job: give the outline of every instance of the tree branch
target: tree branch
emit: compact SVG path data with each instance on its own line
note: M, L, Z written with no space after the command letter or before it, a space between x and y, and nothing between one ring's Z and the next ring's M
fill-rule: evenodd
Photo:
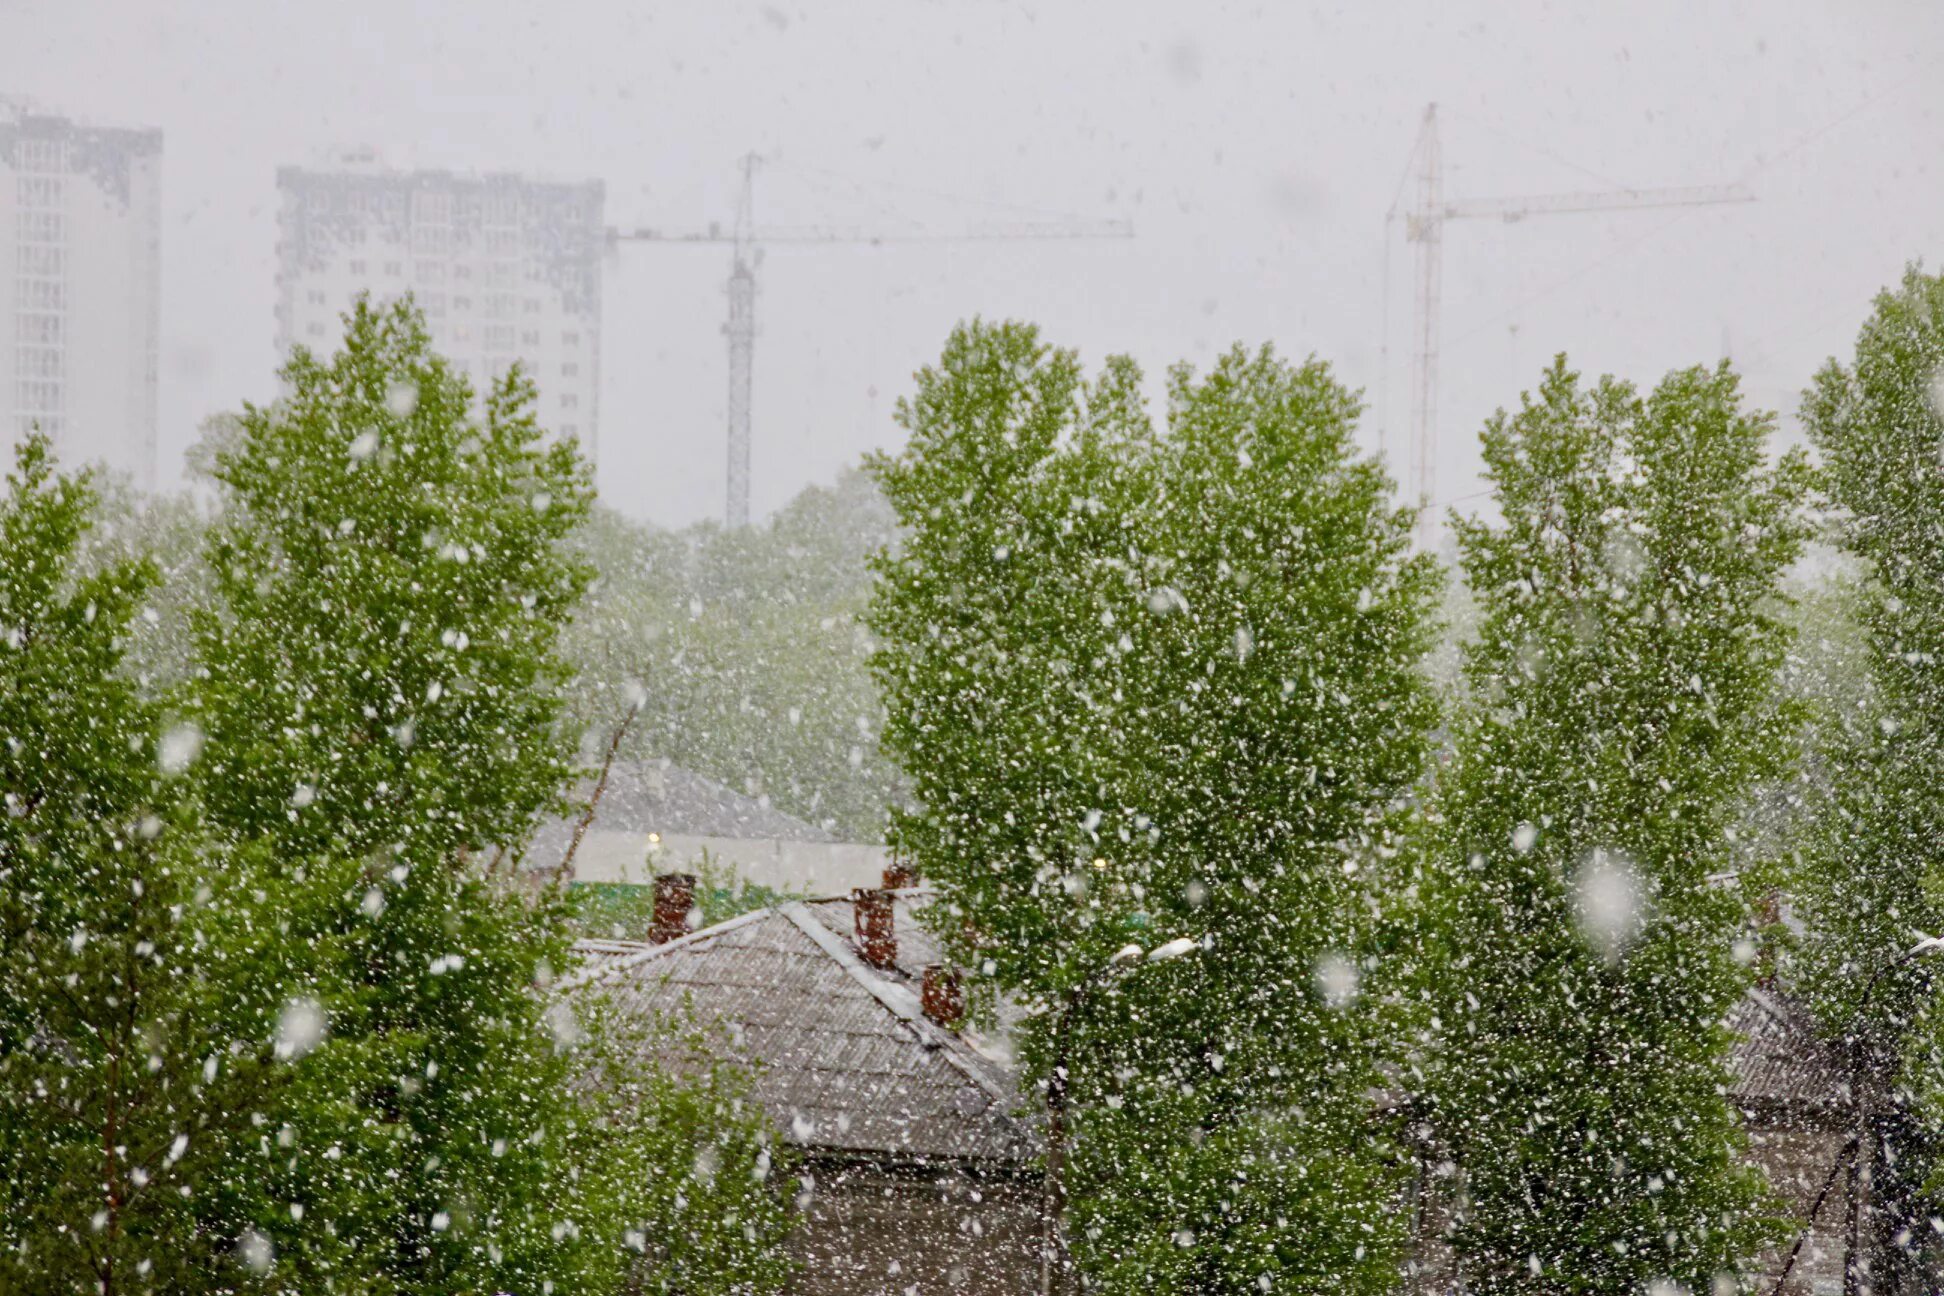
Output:
M631 707L611 736L592 795L584 813L576 825L566 852L555 871L555 880L572 882L573 877L572 865L579 847L597 812L599 803L605 791L612 766L624 737L644 704L638 701Z

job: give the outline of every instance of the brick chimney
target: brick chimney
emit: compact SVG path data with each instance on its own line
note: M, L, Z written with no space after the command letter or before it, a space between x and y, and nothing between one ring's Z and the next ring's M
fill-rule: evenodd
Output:
M671 873L658 876L655 880L655 900L653 921L649 935L649 943L660 944L687 935L697 880L693 874Z
M884 867L881 886L887 890L901 890L918 886L918 874L914 866L905 861L893 860Z
M871 966L882 970L892 968L896 965L897 951L893 898L890 891L882 889L856 888L851 895L855 916L855 941L863 960Z
M921 1001L923 1011L928 1018L944 1027L955 1027L964 1015L964 996L960 977L957 969L941 964L931 964L924 967Z

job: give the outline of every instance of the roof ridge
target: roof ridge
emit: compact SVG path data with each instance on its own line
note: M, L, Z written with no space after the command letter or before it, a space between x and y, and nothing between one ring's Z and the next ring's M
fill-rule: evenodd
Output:
M560 988L566 990L603 980L633 969L646 962L701 941L752 923L777 911L771 907L765 907L741 914L667 942L643 945L637 952L598 967L586 969L563 981ZM596 942L576 940L575 947ZM631 942L612 942L618 944L638 944Z
M778 911L843 968L863 988L910 1028L922 1046L939 1052L946 1061L995 1101L1005 1101L1008 1096L1005 1086L978 1064L963 1056L972 1046L925 1018L917 997L901 986L895 986L869 970L854 950L809 912L804 902L791 902L780 907Z

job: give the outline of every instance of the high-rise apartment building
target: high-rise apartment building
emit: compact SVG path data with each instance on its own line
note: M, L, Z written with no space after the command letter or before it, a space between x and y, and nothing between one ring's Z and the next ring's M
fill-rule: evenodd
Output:
M282 168L278 178L281 199L277 320L281 351L299 343L328 353L342 337L339 317L362 291L383 302L410 292L424 311L436 347L482 387L518 359L539 386L539 423L556 434L575 436L591 458L596 448L604 188L600 182L550 183L506 175L467 176L440 171L394 171L358 156L326 169Z
M51 437L65 464L101 461L130 474L139 486L153 488L156 474L157 368L160 285L160 131L91 127L14 103L0 102L0 412L10 445L36 427Z

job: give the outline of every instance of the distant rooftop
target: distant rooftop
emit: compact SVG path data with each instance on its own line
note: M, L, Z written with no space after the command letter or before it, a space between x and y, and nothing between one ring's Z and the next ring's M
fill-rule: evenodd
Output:
M280 166L277 173L280 186L355 177L402 186L529 186L540 189L604 192L604 180L581 178L563 178L542 174L496 170L484 171L413 165L392 165L375 146L357 146L326 150L305 163Z
M697 773L663 760L617 761L613 766L592 827L617 832L679 836L766 839L803 842L833 842L840 840L827 831ZM572 821L543 828L541 837L564 846ZM594 782L591 778L577 790L576 796L591 796ZM542 841L536 837L534 855L545 857Z

